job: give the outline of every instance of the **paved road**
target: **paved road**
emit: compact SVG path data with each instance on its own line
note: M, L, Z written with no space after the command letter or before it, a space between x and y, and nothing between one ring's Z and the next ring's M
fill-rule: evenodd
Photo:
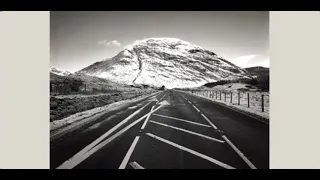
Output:
M181 92L170 90L166 90L153 98L136 103L119 110L102 115L100 121L51 147L51 168L66 169L172 169L269 169L269 126L261 122L205 99Z

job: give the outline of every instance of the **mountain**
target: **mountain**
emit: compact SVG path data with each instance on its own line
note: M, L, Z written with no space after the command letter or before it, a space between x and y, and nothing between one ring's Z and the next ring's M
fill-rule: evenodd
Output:
M100 93L105 93L126 92L130 92L139 91L142 89L149 89L145 87L132 87L129 85L123 84L119 84L111 81L107 79L87 75L83 73L75 72L76 73L71 73L65 70L52 67L50 67L50 92L66 94L79 93L93 93L91 94Z
M61 69L53 67L50 67L50 73L51 73L61 76L67 76L72 74L72 73L66 70Z
M251 74L257 76L269 76L269 68L258 66L254 67L244 68Z
M262 90L269 90L269 80L270 82L269 73L269 68L258 66L254 67L246 68L246 69L252 76L256 76L256 78L258 82L257 87Z
M213 52L196 45L190 43L176 38L149 38L146 39L135 41L132 45L128 46L123 50L113 57L102 61L97 62L77 72L79 72L88 75L107 79L113 82L130 85L145 85L155 87L165 86L167 88L172 88L197 87L207 83L222 80L241 78L251 78L250 74L245 70L231 63Z

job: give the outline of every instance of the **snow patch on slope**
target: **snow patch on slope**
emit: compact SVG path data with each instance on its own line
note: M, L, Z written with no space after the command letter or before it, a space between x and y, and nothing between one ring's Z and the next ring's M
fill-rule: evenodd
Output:
M50 72L56 74L56 75L65 76L71 75L72 73L66 70L53 67L50 67Z
M200 86L206 83L229 79L242 78L244 77L251 78L247 71L229 62L212 52L204 49L199 46L190 43L176 38L149 38L146 39L135 41L132 45L128 46L118 54L109 60L94 64L80 71L86 74L108 79L118 83L133 85L131 84L140 84L158 87L165 85L168 88L183 88Z

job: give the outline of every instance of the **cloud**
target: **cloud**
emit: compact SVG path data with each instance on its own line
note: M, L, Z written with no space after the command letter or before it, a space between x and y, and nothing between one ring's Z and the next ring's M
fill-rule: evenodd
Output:
M102 40L97 43L100 45L111 46L115 46L120 47L121 45L121 43L116 40L109 41L105 40Z
M253 54L251 55L242 56L229 60L233 63L243 68L255 66L258 66L269 67L269 57L267 57L260 55Z

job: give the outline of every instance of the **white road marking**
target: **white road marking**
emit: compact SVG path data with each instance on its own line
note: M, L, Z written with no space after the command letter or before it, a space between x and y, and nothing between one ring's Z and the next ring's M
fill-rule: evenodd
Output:
M211 140L222 143L224 143L224 141L204 135L197 133L184 129L169 125L162 123L161 123L154 121L151 120L150 122L153 123L167 127L181 131L194 135L205 138Z
M143 130L144 129L146 125L148 120L149 120L151 114L149 114L146 119L141 128ZM152 106L151 111L153 110L154 106Z
M226 104L220 103L218 102L218 104L223 106L227 108L235 111L250 117L259 121L265 124L269 124L269 123L259 119L260 118L256 118L255 116L250 115L247 113L245 113L238 109L234 107L227 106ZM203 96L199 96L188 92L184 92L184 93L188 93L188 94L198 98L204 98ZM214 103L217 103L217 102L212 99L205 98L205 99L210 101Z
M197 107L192 104L193 108L194 107L199 113L200 111Z
M146 169L144 168L136 162L131 162L130 165L135 169Z
M248 159L233 143L224 135L222 135L222 138L225 139L225 140L236 152L248 165L251 169L256 169L256 168Z
M119 168L120 169L125 169L125 167L126 167L129 160L133 152L136 145L137 144L140 137L138 136L136 136L126 155L123 160Z
M255 169L257 168L250 162L250 161L236 146L224 135L222 135L222 137L231 147L247 164L250 168ZM202 117L207 120L207 121L214 129L218 130L218 129L206 116L202 113L201 112ZM196 108L194 105L192 106Z
M164 100L160 102L158 102L158 104L163 105L170 105L170 103L168 101Z
M235 168L231 166L221 162L208 156L197 152L193 150L180 145L170 141L157 136L150 133L146 133L146 135L147 135L158 140L163 142L180 149L184 151L188 152L199 157L207 160L224 168L229 169L235 169Z
M172 119L185 122L197 125L207 127L211 127L211 126L203 124L190 121L178 118L172 117L167 116L158 114L153 114L154 116L158 116Z
M125 169L125 167L126 167L129 160L131 156L131 155L133 152L136 145L137 144L140 137L138 136L136 136L126 155L123 160L119 168L120 169ZM142 131L144 129L146 125L148 120L149 120L151 113L149 113L141 128ZM151 112L152 112L154 107L153 105L150 111Z
M66 161L57 168L58 169L71 169L73 168L84 160L92 154L110 142L118 136L120 135L128 129L130 128L139 122L150 114L162 107L163 106L160 106L153 111L146 114L128 126L112 136L101 143L102 144L96 145L97 144L114 131L116 130L116 126L100 137L92 143L79 152L68 160ZM120 123L122 125L125 120L128 121L128 119L134 116L129 117L127 118L117 125L117 127ZM138 110L142 110L145 106L142 108ZM148 102L147 106L149 104Z
M201 115L205 120L206 118L206 120L213 128L217 130L218 128L208 119L205 115L201 113Z
M207 119L206 120L213 128L217 130L218 129L206 116L202 113L201 112L201 116L205 118L203 119ZM200 113L200 110L190 102L189 103Z
M166 95L165 93L162 98L160 98L158 102L155 104L158 104Z

